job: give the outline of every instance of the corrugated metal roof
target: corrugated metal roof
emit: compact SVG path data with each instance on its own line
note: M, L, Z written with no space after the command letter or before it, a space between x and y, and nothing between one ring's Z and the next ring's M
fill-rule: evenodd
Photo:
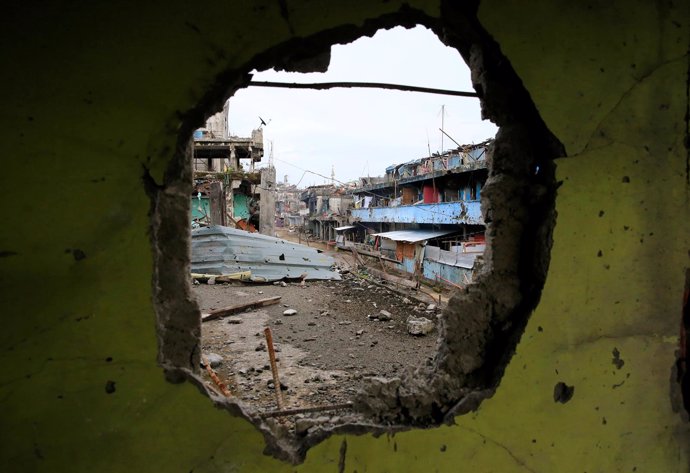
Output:
M228 274L247 270L251 271L251 280L256 282L265 281L276 281L285 278L299 278L306 274L305 279L339 280L341 275L331 269L335 259L312 248L276 238L222 226L212 226L192 231L192 249L191 268L193 273L216 274Z
M352 229L356 228L356 226L340 226L342 227L337 227L333 229L336 231L341 231L345 230Z
M432 230L414 229L416 230L406 230L386 232L374 234L375 235L395 241L403 241L412 243L431 239L455 233L457 233L457 230L434 231Z
M448 265L468 269L472 269L476 258L482 254L477 252L469 253L454 252L442 250L438 247L426 246L424 258L429 260L434 261Z

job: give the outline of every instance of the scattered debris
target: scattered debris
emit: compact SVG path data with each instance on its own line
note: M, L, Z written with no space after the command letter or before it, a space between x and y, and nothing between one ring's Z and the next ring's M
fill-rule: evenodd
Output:
M243 271L227 274L212 274L192 273L191 275L195 280L200 281L207 281L207 284L214 284L217 282L229 282L241 280L249 280L251 277L251 271Z
M283 312L284 317L285 316L293 316L297 314L297 311L294 309L288 309Z
M278 303L282 296L271 297L247 302L240 303L220 309L213 310L208 313L202 315L202 322L216 319L252 308L262 307Z
M415 318L410 316L407 320L407 330L409 334L414 335L425 335L429 333L433 330L435 326L433 321L427 318L423 317Z
M388 321L392 319L392 314L389 312L385 310L381 310L378 315L378 320L383 321Z
M205 361L206 363L207 361L211 368L215 368L219 367L222 363L224 358L220 355L215 353L208 353L205 357Z

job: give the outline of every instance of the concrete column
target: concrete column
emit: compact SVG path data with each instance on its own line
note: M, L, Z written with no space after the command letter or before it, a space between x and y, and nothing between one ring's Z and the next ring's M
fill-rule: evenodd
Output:
M275 197L276 175L275 167L270 166L261 170L260 201L259 228L259 232L264 235L275 236Z

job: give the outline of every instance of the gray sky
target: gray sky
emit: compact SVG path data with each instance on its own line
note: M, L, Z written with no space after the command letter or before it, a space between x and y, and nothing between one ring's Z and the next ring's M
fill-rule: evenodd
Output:
M303 176L302 168L329 176L334 165L336 180L347 181L363 176L382 176L387 166L427 156L429 143L432 153L441 149L441 106L445 105L445 131L461 144L480 142L495 135L496 127L488 121L481 121L478 99L376 89L333 89L321 91L253 87L240 90L230 99L230 133L246 137L260 124L259 115L269 123L264 129L265 157L261 164L267 163L272 140L278 180L287 174L290 183L305 186L324 183L324 179L309 173ZM325 73L304 74L266 71L255 74L254 80L293 82L360 81L384 82L447 89L471 91L470 72L456 49L445 47L430 30L420 27L408 30L399 27L391 30L379 31L373 38L361 38L351 44L333 46L329 70ZM444 149L454 148L452 141L444 137Z

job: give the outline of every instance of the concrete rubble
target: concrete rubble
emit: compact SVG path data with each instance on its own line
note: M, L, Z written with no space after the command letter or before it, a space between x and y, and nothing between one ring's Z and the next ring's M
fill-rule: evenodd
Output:
M407 324L407 330L409 334L414 335L426 335L434 330L435 326L433 321L425 317L413 318L415 317L409 317L406 322Z

